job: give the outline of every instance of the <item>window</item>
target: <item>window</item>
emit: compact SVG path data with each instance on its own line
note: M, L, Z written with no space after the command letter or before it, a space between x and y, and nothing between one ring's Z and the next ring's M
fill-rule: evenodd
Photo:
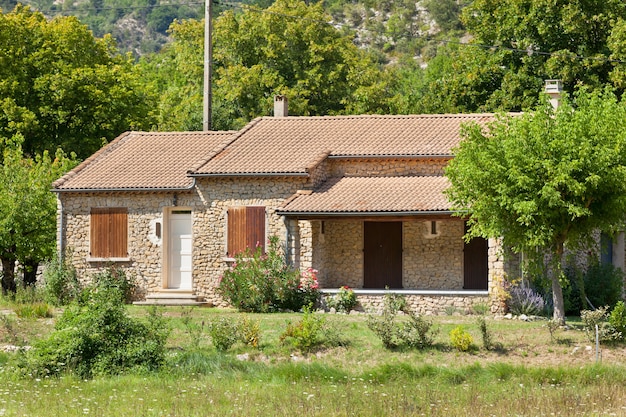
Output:
M254 251L257 246L261 246L263 252L265 248L265 207L260 206L242 206L240 207L229 207L228 212L227 256L233 257L237 254L243 252L247 249Z
M128 255L128 233L127 208L103 207L105 208L91 208L90 223L90 256L94 258L126 258Z

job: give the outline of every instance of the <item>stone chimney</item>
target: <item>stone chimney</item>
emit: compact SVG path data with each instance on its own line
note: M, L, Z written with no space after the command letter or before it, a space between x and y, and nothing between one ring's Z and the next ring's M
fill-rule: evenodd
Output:
M274 98L274 117L287 117L288 115L288 100L286 96L280 95L276 95Z
M545 93L549 95L551 104L555 110L558 108L560 99L561 98L561 94L563 90L563 85L561 80L545 80Z

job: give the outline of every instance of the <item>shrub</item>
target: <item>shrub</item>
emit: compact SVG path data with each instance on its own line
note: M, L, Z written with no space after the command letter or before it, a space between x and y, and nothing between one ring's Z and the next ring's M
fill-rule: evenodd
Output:
M121 299L124 303L131 303L133 299L135 288L135 280L132 276L128 277L123 269L115 266L111 266L93 275L92 280L92 288L96 288L97 290L108 289L118 289Z
M240 337L243 343L254 348L258 348L260 339L260 320L255 320L247 316L243 316L240 322Z
M162 365L165 355L165 344L169 331L165 321L156 309L150 310L150 318L145 322L128 316L122 301L121 289L111 287L102 287L86 294L88 302L81 305L75 302L67 308L57 323L53 332L45 339L36 342L31 350L24 355L21 368L33 375L46 376L68 372L83 378L104 374L118 374L131 370L156 370Z
M218 292L234 307L243 312L273 312L285 309L298 311L311 303L316 303L319 297L319 293L316 275L317 271L310 269L302 273L292 268L287 265L277 236L270 237L266 255L262 252L262 248L258 247L254 252L249 251L235 256L235 261L229 270L225 271L218 287Z
M622 270L610 264L606 264L594 263L587 268L580 279L581 272L573 268L568 269L566 272L568 278L569 284L563 291L564 296L565 308L567 314L580 314L583 307L579 282L583 282L585 289L585 294L593 309L604 306L614 307L621 297L623 286L623 275Z
M327 303L328 307L334 309L339 312L348 312L355 308L357 304L357 300L356 295L352 289L347 286L342 286L339 290L339 292L333 296L328 298Z
M315 315L308 308L304 311L302 319L295 323L288 322L286 330L281 334L280 339L281 343L286 344L290 344L296 348L304 352L310 351L314 348L323 344L323 335L322 331L324 327L325 321L324 317Z
M477 324L481 333L484 348L487 350L493 350L494 346L492 335L487 325L487 323L484 317L478 317Z
M595 309L597 310L581 310L581 320L588 339L593 342L596 336L596 325L598 328L598 336L600 341L612 342L621 339L621 335L607 320L608 316L607 311L609 306L606 306Z
M239 323L228 318L222 317L209 323L208 328L213 344L218 351L226 351L232 347L235 343L241 339Z
M437 332L432 328L433 322L411 312L409 312L409 321L400 324L398 331L398 336L401 341L411 348L425 349L433 345L435 336Z
M618 332L620 333L622 340L626 335L626 306L623 301L619 301L615 306L608 317L609 324Z
M489 304L482 302L483 303L479 303L473 304L471 308L473 313L479 315L483 315L483 316L490 312L490 308Z
M45 297L48 302L56 306L66 305L75 299L81 291L81 287L74 267L66 260L60 260L56 255L50 262L46 264L43 273L43 279L45 287Z
M385 348L392 349L404 345L414 348L423 349L433 345L436 332L432 327L432 322L421 317L408 310L406 305L406 301L403 296L391 293L386 293L384 301L383 310L381 316L377 317L373 315L369 315L367 321L368 328L374 332L379 337ZM405 311L408 315L408 321L400 323L396 323L396 317L399 311Z
M473 345L473 338L462 326L458 326L451 330L450 334L450 338L452 346L456 349L461 352L466 352L472 349Z
M510 298L508 300L508 308L511 313L517 315L538 315L543 312L545 305L543 297L531 288L522 286L514 286L509 289Z

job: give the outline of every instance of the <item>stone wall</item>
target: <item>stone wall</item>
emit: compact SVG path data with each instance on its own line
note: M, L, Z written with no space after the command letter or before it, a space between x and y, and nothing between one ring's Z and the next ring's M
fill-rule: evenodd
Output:
M155 222L162 221L164 208L173 206L174 193L68 193L61 195L64 227L62 240L68 256L83 282L89 281L91 276L109 265L105 262L90 262L90 211L92 207L128 207L128 247L129 261L115 263L116 266L126 270L128 275L134 277L144 293L152 291L162 287L162 242L155 235ZM195 204L192 192L176 194L176 198L180 204L191 205ZM57 216L61 215L61 204ZM57 230L58 239L62 238Z
M415 313L422 315L441 315L455 313L459 313L464 314L472 312L472 307L477 304L489 304L490 301L488 295L419 295L412 294L408 295L404 295L408 308ZM357 300L359 304L358 308L366 312L382 312L384 304L385 295L357 295Z
M450 159L425 159L368 159L364 158L352 159L330 159L329 167L330 177L355 176L365 176L363 177L375 176L379 177L386 176L431 176L436 175L440 176L444 174L444 168Z
M461 290L463 286L463 222L456 219L437 221L439 233L435 236L428 236L430 222L420 220L403 222L403 287L407 289L434 289ZM322 287L335 288L345 285L355 288L363 288L363 221L357 220L312 221L313 261L311 266L319 271L318 277ZM322 222L324 230L322 234Z

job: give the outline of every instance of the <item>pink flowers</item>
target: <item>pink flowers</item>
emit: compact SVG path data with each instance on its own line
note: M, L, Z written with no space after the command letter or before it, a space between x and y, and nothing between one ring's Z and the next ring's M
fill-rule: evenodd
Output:
M317 279L317 275L318 271L312 268L307 268L306 270L301 272L300 278L300 282L297 288L308 290L315 290L319 288L319 284Z

